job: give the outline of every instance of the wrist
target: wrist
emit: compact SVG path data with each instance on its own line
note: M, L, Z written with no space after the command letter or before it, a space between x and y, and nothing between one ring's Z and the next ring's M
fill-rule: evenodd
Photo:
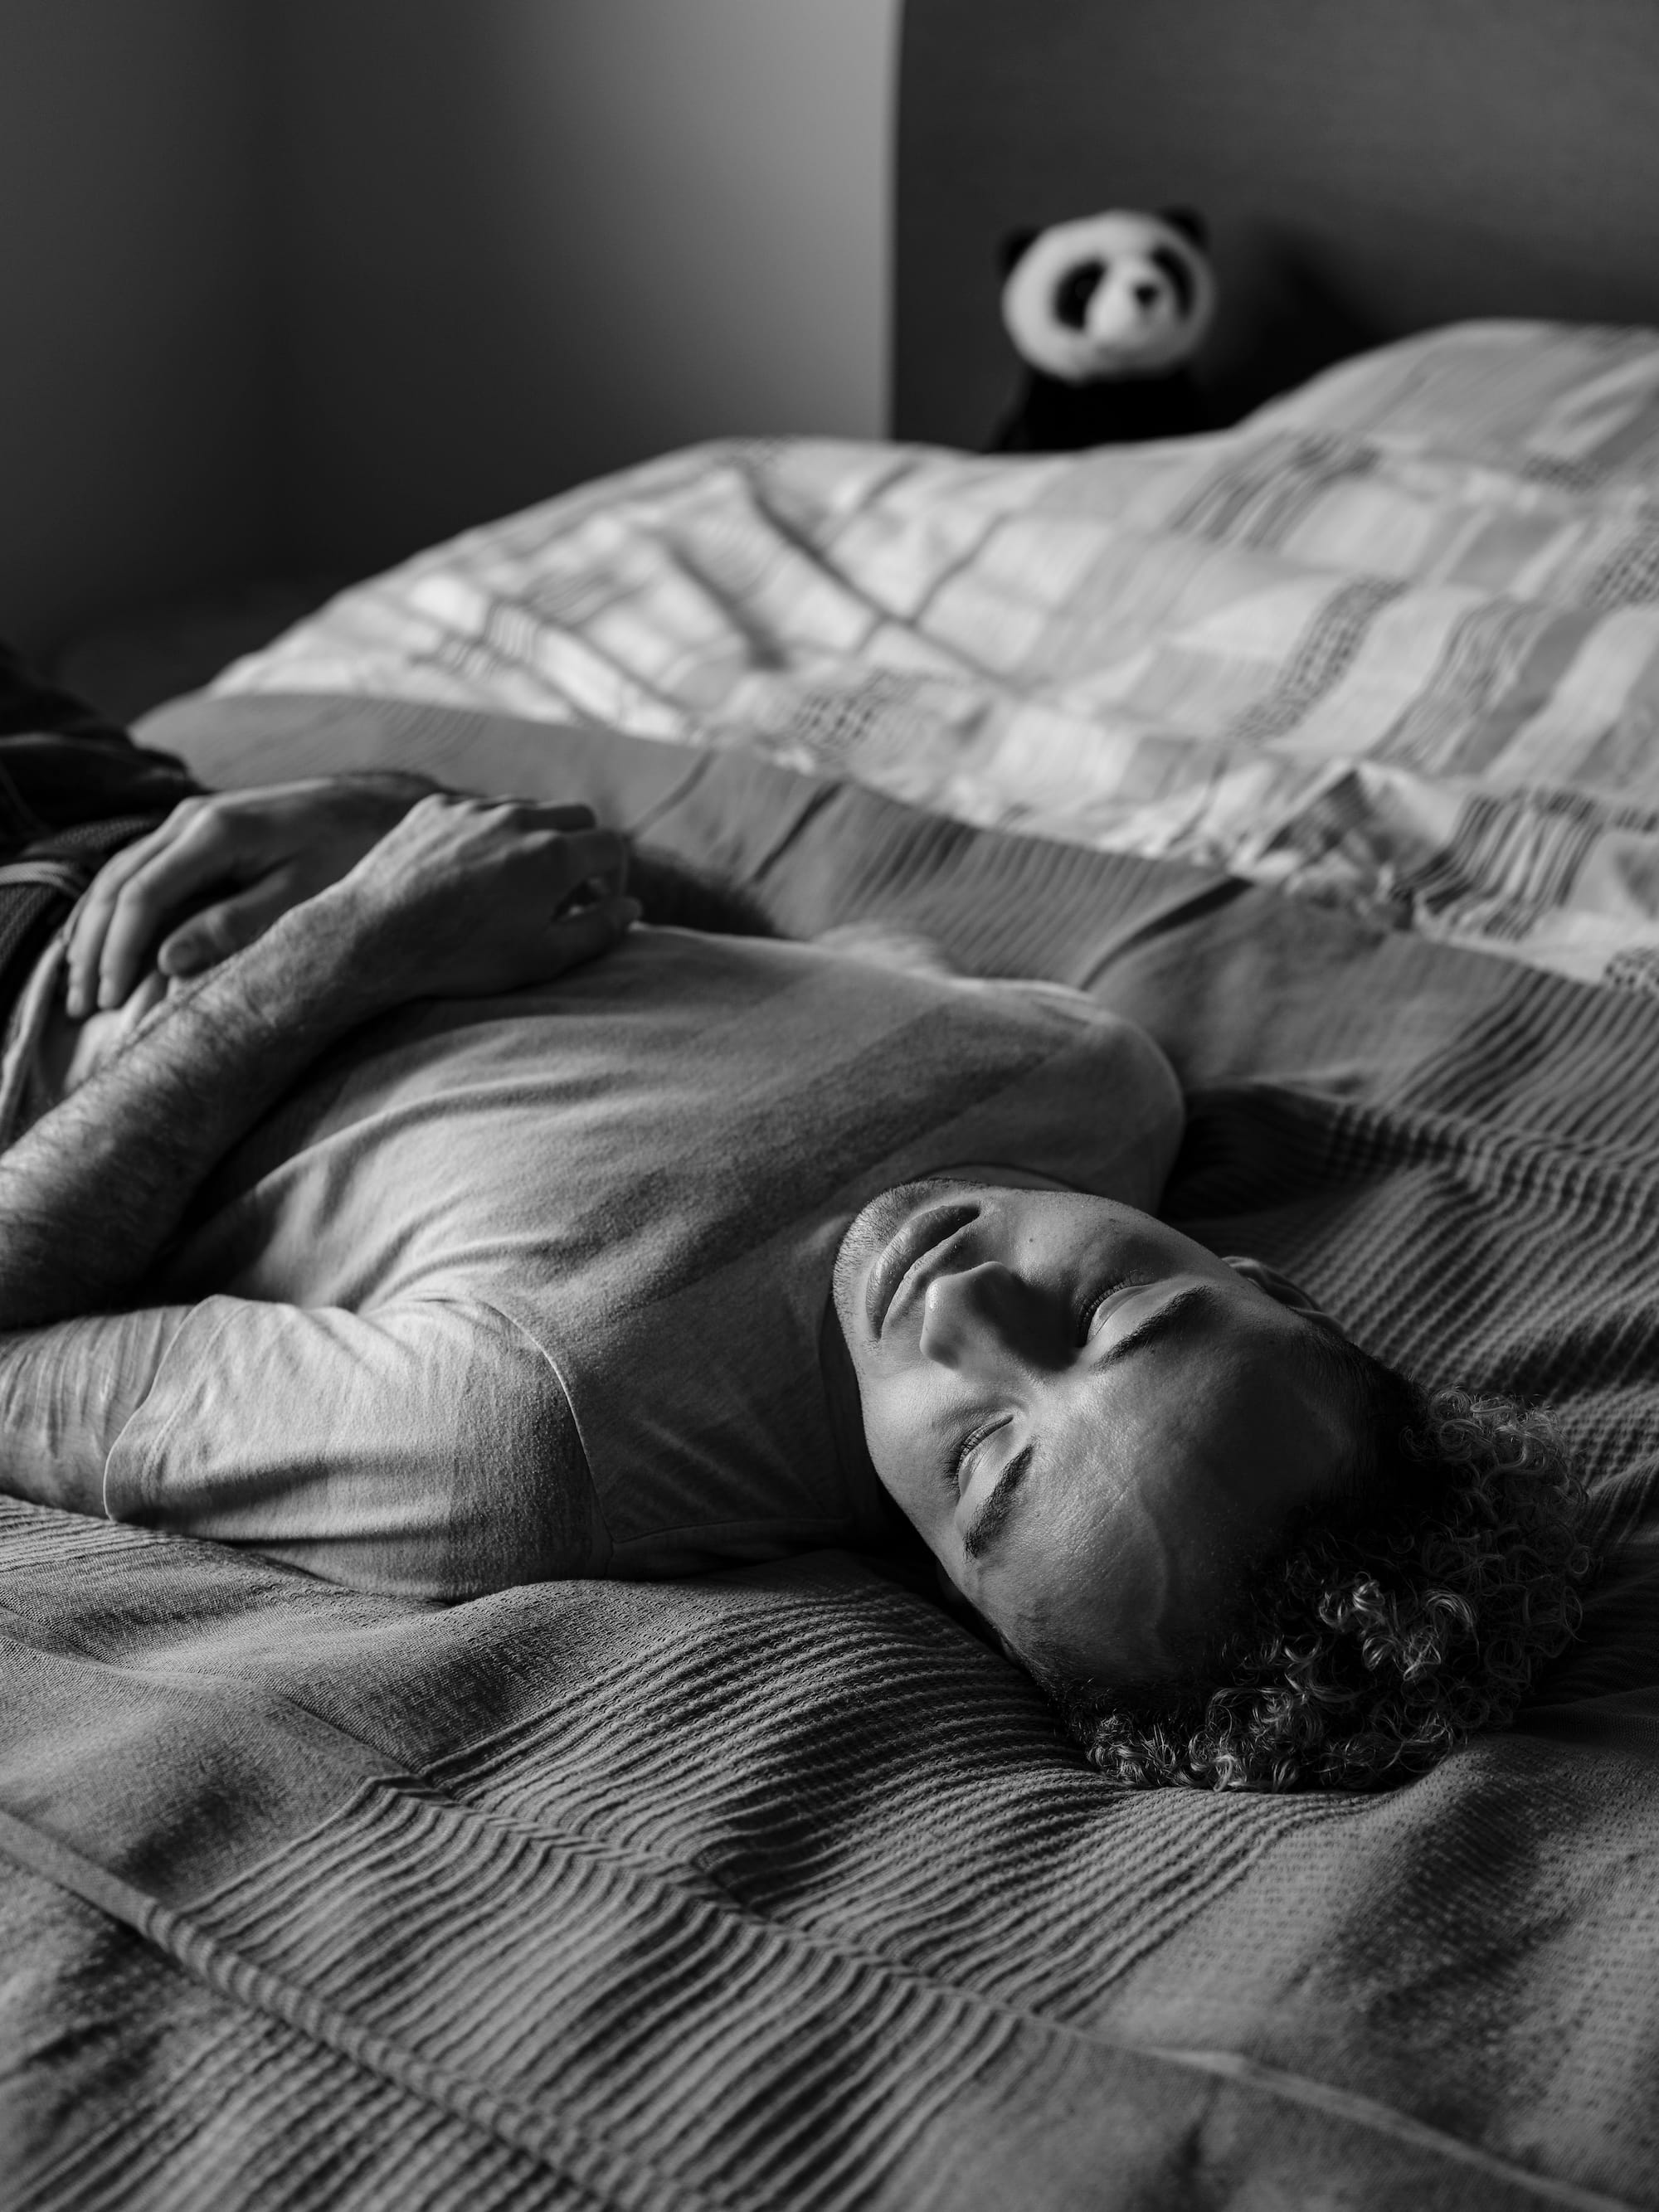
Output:
M405 957L398 957L395 931L349 876L292 908L251 946L204 977L193 995L211 995L216 977L222 978L267 1027L288 1036L301 1031L323 1042L387 1012L417 994Z

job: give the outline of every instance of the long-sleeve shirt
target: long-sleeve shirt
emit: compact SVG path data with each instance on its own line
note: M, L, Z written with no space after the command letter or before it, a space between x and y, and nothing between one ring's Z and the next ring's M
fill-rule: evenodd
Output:
M1171 1158L1181 1116L1172 1075L1150 1041L1077 994L899 972L812 946L638 929L611 955L549 986L487 1000L417 1003L347 1038L232 1152L202 1190L143 1310L21 1337L0 1361L0 1412L20 1464L74 1447L113 1517L252 1546L356 1585L448 1598L550 1575L668 1575L832 1544L871 1549L890 1540L890 1519L861 1449L839 1431L820 1363L835 1253L854 1214L881 1189L957 1164L1004 1164L1150 1205Z

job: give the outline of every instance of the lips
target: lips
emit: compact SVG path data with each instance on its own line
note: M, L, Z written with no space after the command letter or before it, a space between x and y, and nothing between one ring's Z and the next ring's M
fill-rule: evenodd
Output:
M866 1289L866 1313L872 1335L879 1337L888 1314L913 1267L957 1231L977 1218L979 1208L972 1204L954 1203L928 1207L910 1217L889 1242L871 1269Z

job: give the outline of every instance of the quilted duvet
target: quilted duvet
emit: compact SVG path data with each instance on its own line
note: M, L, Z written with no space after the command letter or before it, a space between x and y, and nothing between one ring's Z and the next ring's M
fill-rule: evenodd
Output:
M1492 322L1462 325L1359 357L1222 434L1042 459L981 459L932 449L804 440L695 447L467 534L357 588L220 680L222 695L319 690L447 703L726 749L841 776L976 824L1018 828L1093 848L1222 867L1439 940L1477 945L1550 969L1649 989L1659 983L1659 334Z

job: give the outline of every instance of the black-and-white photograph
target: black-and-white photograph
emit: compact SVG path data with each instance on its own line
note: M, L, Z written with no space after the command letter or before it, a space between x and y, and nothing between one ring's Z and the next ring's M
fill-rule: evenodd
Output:
M1651 0L0 0L0 2212L1659 2212L1659 11Z

